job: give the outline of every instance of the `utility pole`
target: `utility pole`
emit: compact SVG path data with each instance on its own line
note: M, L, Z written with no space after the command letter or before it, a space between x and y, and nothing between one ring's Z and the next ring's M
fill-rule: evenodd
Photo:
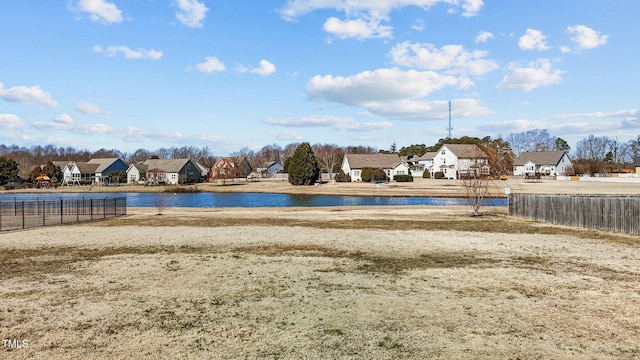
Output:
M451 101L449 101L448 104L449 121L448 126L448 139L451 139L452 133L452 125L451 112L452 110Z

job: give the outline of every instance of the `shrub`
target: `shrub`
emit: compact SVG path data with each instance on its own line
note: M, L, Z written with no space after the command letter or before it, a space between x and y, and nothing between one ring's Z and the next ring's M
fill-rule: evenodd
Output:
M408 174L404 175L394 175L394 177L393 179L398 182L413 182L413 177L411 174Z
M343 170L339 170L341 171L334 176L334 180L337 182L351 182L351 179L349 175L345 173L344 172Z
M434 178L437 179L443 179L444 177L444 172L438 171L440 172L435 172L434 174Z
M4 189L7 190L12 190L16 189L16 186L14 185L6 184L8 185L4 185Z
M430 178L430 172L428 171L424 171L423 174L423 178Z
M383 169L379 168L375 168L365 167L366 168L362 168L362 170L361 177L363 181L368 182L388 181L388 178L385 171Z

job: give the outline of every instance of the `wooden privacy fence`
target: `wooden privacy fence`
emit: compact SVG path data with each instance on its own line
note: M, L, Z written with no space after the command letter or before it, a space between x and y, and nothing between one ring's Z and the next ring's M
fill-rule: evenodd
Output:
M509 194L509 214L538 221L562 225L581 227L616 232L640 235L640 195L566 195L544 194Z
M25 200L16 199L5 201L0 201L0 231L22 229L45 226L82 222L108 218L126 215L126 197L94 198L73 198Z

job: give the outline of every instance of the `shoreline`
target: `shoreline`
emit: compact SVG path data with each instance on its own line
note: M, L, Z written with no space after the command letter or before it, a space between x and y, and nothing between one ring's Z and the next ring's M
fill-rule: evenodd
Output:
M315 195L353 196L374 197L421 197L444 198L468 198L464 182L460 180L428 179L416 178L414 182L401 183L393 182L378 185L370 183L326 183L321 185L307 186L295 186L290 184L284 179L264 179L254 182L241 181L224 185L217 183L202 183L184 186L180 185L157 186L153 187L125 184L117 186L89 186L59 187L51 189L32 189L0 190L0 194L20 194L24 193L33 194L66 193L161 193L168 189L193 186L200 192L221 193L261 193ZM506 180L494 180L488 181L486 198L505 198L507 191L511 193L553 194L619 194L640 195L640 183L614 183L547 180L539 182L527 182L523 179L514 178Z

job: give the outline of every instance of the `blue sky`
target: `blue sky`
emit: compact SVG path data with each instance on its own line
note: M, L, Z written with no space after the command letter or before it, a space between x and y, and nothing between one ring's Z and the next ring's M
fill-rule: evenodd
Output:
M174 0L1 0L0 5L0 137L0 143L26 146L51 144L86 149L114 148L123 151L189 146L209 147L215 155L226 155L245 147L258 149L265 145L300 142L366 145L386 150L394 141L399 147L422 143L431 145L448 134L448 100L452 102L453 136L504 136L533 129L548 129L551 135L566 139L571 146L591 134L627 141L640 135L640 51L638 47L640 0L517 0L266 0L262 1Z

